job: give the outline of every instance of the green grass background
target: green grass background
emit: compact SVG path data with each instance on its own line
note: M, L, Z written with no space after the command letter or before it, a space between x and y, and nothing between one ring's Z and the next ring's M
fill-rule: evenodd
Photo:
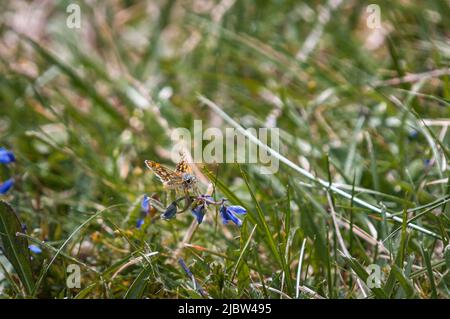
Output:
M81 29L69 29L66 24L68 1L2 1L0 9L0 145L14 151L17 163L0 167L0 181L15 176L16 186L2 199L9 202L27 228L27 242L42 246L43 254L32 254L30 284L28 289L4 255L0 256L3 276L0 282L1 298L202 298L198 285L211 298L448 298L449 294L449 216L449 105L450 9L447 1L344 1L332 10L329 5L340 1L130 1L85 1L77 1L81 8ZM170 221L147 219L141 231L135 228L142 195L157 193L166 205L170 197L156 178L144 168L144 158L174 166L166 154L172 147L169 132L178 127L192 128L193 120L202 120L205 127L230 127L222 117L200 102L198 93L215 102L227 114L246 127L266 127L272 118L281 132L281 154L322 179L342 184L348 194L400 216L404 226L319 186L282 163L278 173L268 176L260 175L255 165L220 164L203 172L216 184L216 198L227 197L232 203L249 209L242 228L222 225L216 209L209 210L206 221L197 228L187 248L177 251L194 218L187 212ZM366 265L379 264L383 275L379 289L366 288ZM66 287L67 265L75 263L81 266L81 289ZM374 30L366 26L368 4L379 4L382 27ZM405 226L410 221L439 235L437 239ZM194 276L197 287L176 260L181 256ZM313 44L304 59L298 54Z

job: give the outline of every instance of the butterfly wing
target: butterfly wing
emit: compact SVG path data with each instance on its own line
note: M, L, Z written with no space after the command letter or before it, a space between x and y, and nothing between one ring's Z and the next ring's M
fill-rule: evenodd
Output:
M170 188L174 188L177 187L183 183L183 180L181 175L177 172L169 169L156 162L149 160L145 160L145 162L146 166L154 172L154 173L166 187Z
M184 153L182 153L181 156L181 158L179 162L176 166L175 172L180 173L178 174L183 174L187 173L191 174L192 172L192 170L188 162L187 161Z

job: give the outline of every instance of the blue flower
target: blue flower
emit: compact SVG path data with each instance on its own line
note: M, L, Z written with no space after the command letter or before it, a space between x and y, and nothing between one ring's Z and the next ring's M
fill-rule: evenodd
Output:
M139 218L141 219L138 219L136 223L136 227L137 229L141 229L141 228L144 223L144 219L143 218Z
M141 203L141 211L140 209L141 217L137 220L136 224L136 228L139 229L141 228L145 221L145 217L149 214L151 208L150 197L146 195L144 195L142 200Z
M13 153L14 152L9 151L2 147L0 147L0 163L7 164L13 162L15 162L15 157Z
M246 214L247 212L243 207L239 206L228 206L222 205L220 209L220 213L222 218L223 223L226 224L230 221L234 222L237 226L241 226L242 225L242 221L238 218L237 218L236 214Z
M180 258L179 257L178 262L188 276L192 278L193 276L192 272L190 270L182 258Z
M147 215L149 213L151 206L150 201L150 197L146 195L144 195L144 196L141 203L141 212L143 216Z
M14 153L2 147L0 147L0 163L5 164L12 163L10 162L15 162L15 158ZM8 192L10 188L14 185L14 179L11 178L0 184L0 194L4 194Z
M14 179L11 178L0 184L0 194L6 194L9 190L14 184Z
M168 206L166 210L162 215L161 217L166 220L168 219L172 219L176 215L177 211L177 205L176 201L174 201Z
M198 222L198 224L201 224L203 220L205 213L205 204L202 203L198 205L191 210L192 213L196 218Z
M416 139L417 138L419 134L418 131L414 130L411 130L408 135L408 138L412 139Z
M41 254L42 252L41 248L35 245L32 244L28 246L29 250L34 253L37 254Z

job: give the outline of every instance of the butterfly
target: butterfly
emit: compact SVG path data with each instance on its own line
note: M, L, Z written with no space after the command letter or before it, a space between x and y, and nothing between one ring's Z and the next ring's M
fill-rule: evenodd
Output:
M184 154L180 161L176 166L175 171L165 167L158 163L150 160L145 160L146 166L153 171L156 176L160 179L163 184L165 188L172 189L182 189L186 191L193 187L196 184L197 180L196 176L192 174L192 170L185 158Z

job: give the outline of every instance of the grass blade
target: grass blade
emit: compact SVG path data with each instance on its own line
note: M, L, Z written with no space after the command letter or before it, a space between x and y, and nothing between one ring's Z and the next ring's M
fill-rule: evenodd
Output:
M0 230L1 246L4 253L13 266L26 290L27 294L31 294L33 292L35 285L33 278L31 267L29 250L28 249L28 242L25 238L16 236L16 234L22 231L20 222L16 214L11 206L1 199L0 204Z
M231 281L233 281L239 266L245 254L250 243L257 226L257 223L253 228L245 244L242 249L237 261L231 277Z
M369 275L364 268L356 259L352 257L348 257L344 255L341 256L349 263L351 268L355 271L356 275L364 282L367 282ZM384 291L383 289L375 287L371 288L370 288L373 293L377 298L382 299L387 299L388 297Z
M272 234L266 222L264 213L249 183L248 177L240 166L241 174L250 193L252 198L255 203L258 216L258 221L262 226L266 241L272 253L280 266L283 270L285 274L287 284L289 291L292 291L293 287L292 279L290 275L290 271L277 246L275 242Z
M151 271L151 268L152 267L148 266L143 268L126 292L124 298L127 299L138 299L142 298L143 295L148 283L148 277Z
M383 213L382 209L358 198L355 198L350 194L335 186L335 185L315 176L306 170L297 165L259 140L259 139L247 131L227 114L216 104L200 94L198 97L200 101L208 106L242 134L249 139L249 141L256 144L276 158L299 173L304 177L316 183L320 184L323 188L328 189L341 196L350 200L353 198L354 202L379 214ZM408 224L408 227L412 228L430 236L440 239L439 235L429 230L415 224ZM395 221L401 223L402 219L388 212L385 212L386 217Z

